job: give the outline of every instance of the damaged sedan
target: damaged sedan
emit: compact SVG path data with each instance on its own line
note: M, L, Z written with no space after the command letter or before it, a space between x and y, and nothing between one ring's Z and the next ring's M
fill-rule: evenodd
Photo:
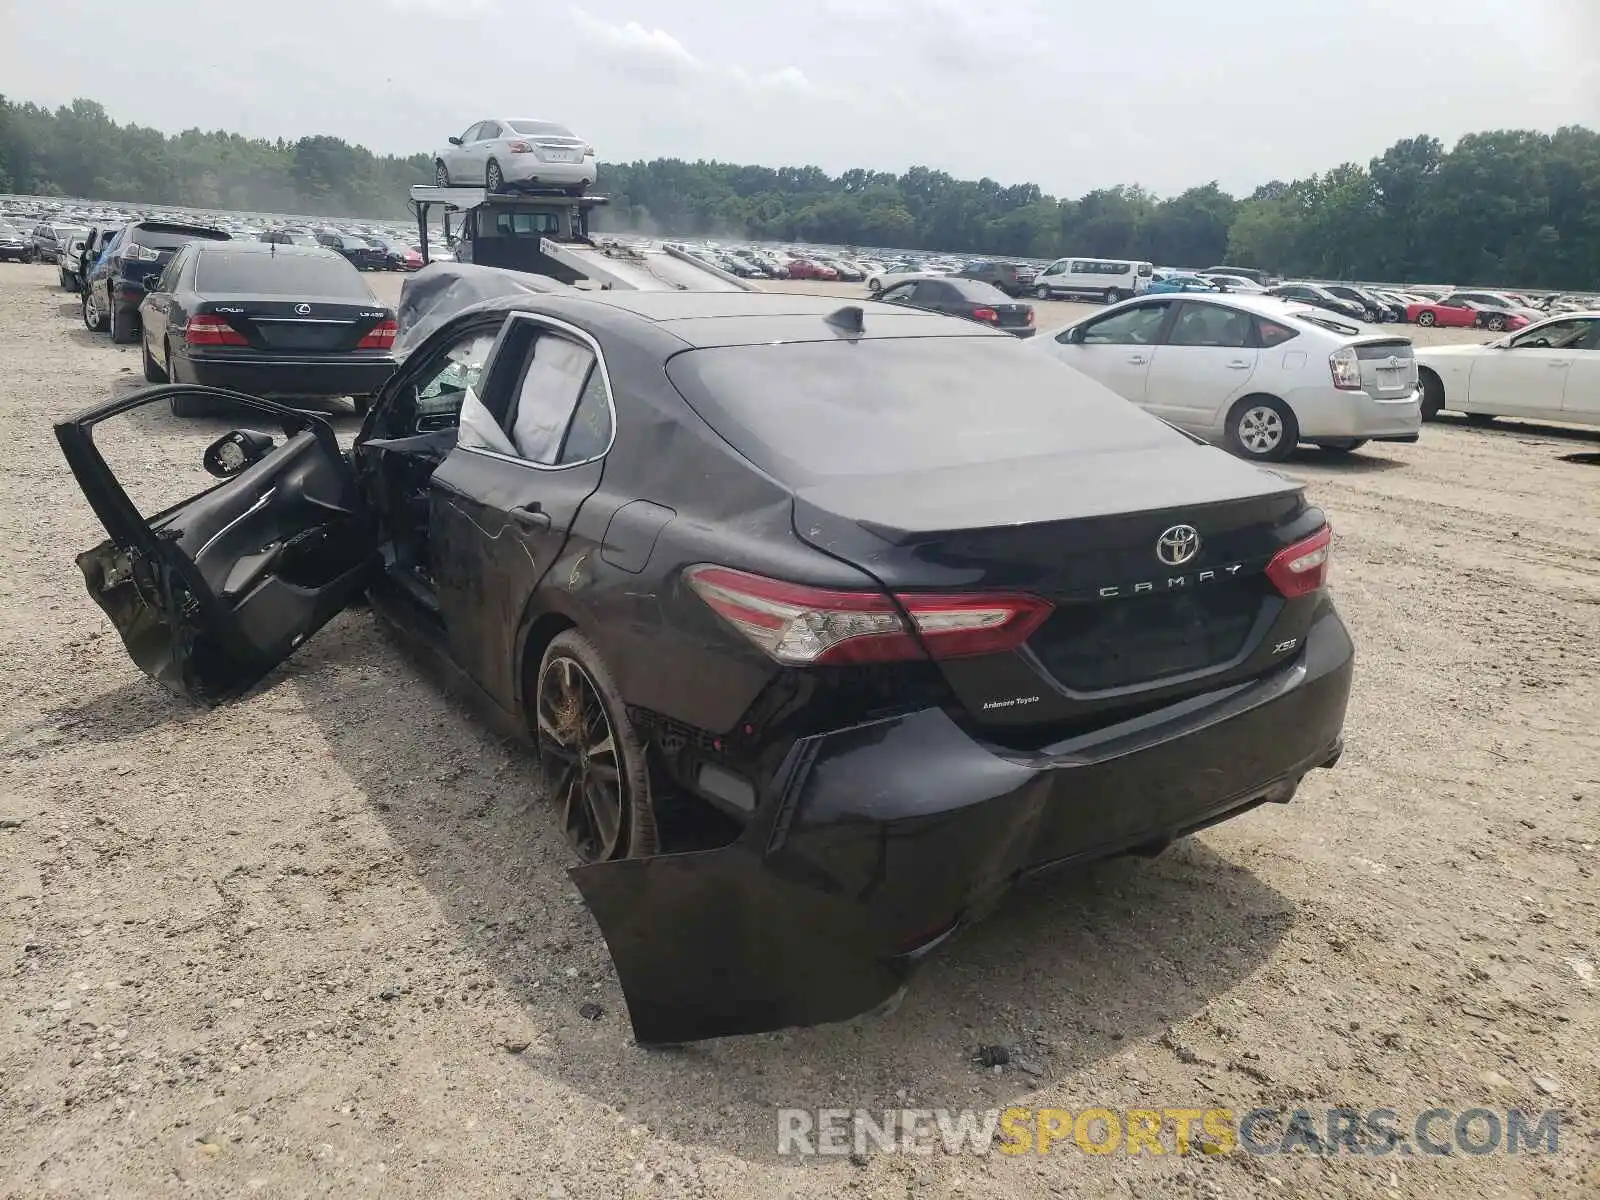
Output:
M892 1001L922 959L1034 872L1126 853L1153 853L1181 836L1293 794L1304 774L1338 760L1354 651L1327 591L1331 529L1297 484L1201 444L1002 332L932 313L784 294L595 291L442 263L407 281L397 372L378 395L348 453L326 420L252 397L187 386L146 388L60 422L57 439L110 539L78 558L88 585L142 671L197 703L223 702L256 684L333 616L359 598L539 758L549 807L579 862L570 873L607 939L640 1044L663 1044L841 1020ZM107 417L189 396L247 408L271 433L241 425L206 450L209 490L145 518L113 474L94 433Z

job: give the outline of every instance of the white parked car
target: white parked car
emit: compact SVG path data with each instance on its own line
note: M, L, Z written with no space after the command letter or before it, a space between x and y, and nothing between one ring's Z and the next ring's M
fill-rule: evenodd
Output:
M923 268L918 270L882 269L875 273L869 273L866 280L867 288L875 295L904 281L940 276L948 273L934 269Z
M1420 348L1416 353L1422 392L1422 416L1431 419L1442 409L1460 412L1483 422L1499 415L1600 426L1600 310L1559 314L1488 343L1443 345Z
M1321 309L1275 297L1228 294L1170 294L1121 302L1079 323L1035 339L1031 345L1053 355L1151 413L1251 461L1281 461L1302 441L1339 453L1349 452L1371 440L1415 442L1420 428L1420 401L1412 342Z
M496 118L477 122L435 154L435 182L437 186L486 187L491 193L515 189L558 190L579 195L596 181L597 171L594 147L561 124L544 120L516 118Z

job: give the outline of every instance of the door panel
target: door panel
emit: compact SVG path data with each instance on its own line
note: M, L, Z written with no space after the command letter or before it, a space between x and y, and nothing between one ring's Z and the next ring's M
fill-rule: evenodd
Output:
M110 538L77 558L92 597L112 619L136 665L164 686L195 701L214 703L248 689L347 604L368 582L377 546L373 522L358 497L353 476L326 421L251 397L218 389L170 386L141 390L55 425L56 436L74 474ZM93 442L96 424L150 404L165 408L174 395L252 409L283 431L263 457L202 493L147 518L141 515Z
M1202 432L1219 426L1226 407L1242 393L1258 366L1261 351L1251 348L1164 345L1155 349L1152 363L1148 370L1146 394L1143 406L1149 411L1191 431Z
M1103 345L1070 345L1062 347L1058 357L1075 369L1102 383L1128 401L1142 405L1146 399L1148 374L1155 348L1147 346Z
M553 562L560 558L579 508L600 483L602 461L560 469L546 469L493 452L457 447L434 473L431 484L429 544L432 550L440 611L453 658L507 711L515 711L516 682L515 639L525 607Z
M1562 413L1564 418L1588 424L1600 424L1600 349L1580 349L1572 352L1573 362L1566 376Z
M1476 356L1470 375L1466 409L1496 414L1555 417L1560 413L1569 370L1577 352L1545 348L1520 347L1484 351Z

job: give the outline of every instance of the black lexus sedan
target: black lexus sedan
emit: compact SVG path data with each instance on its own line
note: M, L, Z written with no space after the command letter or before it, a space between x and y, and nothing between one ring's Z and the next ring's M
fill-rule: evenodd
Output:
M115 398L55 426L64 455L110 538L77 559L89 587L144 672L196 702L221 702L251 687L358 596L503 731L525 739L541 761L544 799L581 863L570 874L608 941L640 1043L667 1043L845 1019L894 998L918 962L1033 872L1141 851L1293 794L1304 775L1339 759L1353 646L1325 588L1331 530L1297 483L1196 442L1078 373L972 322L901 308L778 293L588 292L484 268L437 264L410 278L400 307L406 355L346 455L326 421L251 397L169 385ZM142 407L222 395L254 411L264 429L236 428L204 452L212 487L145 519L95 446L98 425ZM725 835L686 844L678 828L686 810L716 815Z
M1032 337L1036 332L1034 309L1031 304L1013 300L991 284L955 277L936 277L908 280L884 290L875 299L881 303L908 306L965 318L990 325L1021 338Z
M351 396L359 413L396 370L392 348L397 328L393 311L378 302L356 268L329 249L258 241L196 242L181 249L169 262L140 305L143 375L148 382L188 383L247 391L256 396L302 399ZM194 393L174 392L169 401L176 415L200 415L215 408Z

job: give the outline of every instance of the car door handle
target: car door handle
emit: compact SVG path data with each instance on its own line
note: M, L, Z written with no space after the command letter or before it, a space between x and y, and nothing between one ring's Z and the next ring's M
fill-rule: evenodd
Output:
M550 516L536 503L515 507L509 510L508 515L515 521L532 532L541 533L549 531L552 524Z
M1142 355L1130 355L1128 359L1128 363L1135 365L1143 365L1148 361L1146 357Z
M1547 365L1551 368L1565 368L1570 366L1570 360L1560 360L1558 361L1550 361Z
M1232 369L1246 369L1252 365L1248 360L1232 360L1227 363L1228 367Z

